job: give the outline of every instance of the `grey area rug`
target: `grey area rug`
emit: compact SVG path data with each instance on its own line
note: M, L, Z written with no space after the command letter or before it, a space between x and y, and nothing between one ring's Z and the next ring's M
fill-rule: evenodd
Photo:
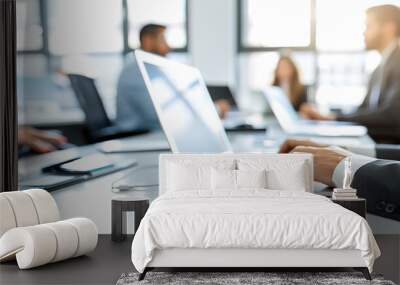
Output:
M138 273L134 273L122 274L116 285L129 285L138 284L142 285L149 284L155 284L159 285L168 284L174 285L195 284L211 284L215 285L248 284L282 284L287 285L296 284L317 284L338 285L357 284L396 285L393 282L385 280L380 276L372 275L373 281L366 280L360 272L321 272L317 273L309 272L281 272L277 273L271 272L194 272L148 272L144 280L138 281Z

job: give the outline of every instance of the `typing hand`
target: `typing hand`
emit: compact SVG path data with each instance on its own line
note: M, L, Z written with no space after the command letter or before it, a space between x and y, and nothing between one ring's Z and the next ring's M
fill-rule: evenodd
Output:
M29 127L21 127L18 131L18 144L23 145L30 147L34 151L40 153L45 153L53 151L57 149L57 147L66 143L67 139L63 136L55 132L49 132L36 129Z
M314 165L314 180L323 183L329 186L335 186L332 180L332 176L335 169L342 159L346 158L346 155L336 150L330 148L324 147L301 146L297 146L291 151L294 153L309 153L313 155Z
M315 120L334 120L335 118L336 117L332 114L328 115L322 115L317 109L314 105L305 103L306 104L302 104L299 111L300 116L306 119Z
M214 102L214 103L217 109L219 115L221 119L225 118L227 112L228 113L230 111L231 107L228 101L224 99L221 99Z
M350 153L338 148L339 149L334 149L327 146L329 145L320 144L307 140L302 140L288 139L282 144L279 153L290 153L288 152L297 153L309 153L313 155L314 165L314 176L316 181L323 183L329 186L333 186L332 177L333 173L335 169L342 159L348 156Z
M288 153L292 151L295 147L300 146L322 147L326 147L329 145L315 143L309 140L302 140L292 139L288 139L282 144L280 148L279 153Z

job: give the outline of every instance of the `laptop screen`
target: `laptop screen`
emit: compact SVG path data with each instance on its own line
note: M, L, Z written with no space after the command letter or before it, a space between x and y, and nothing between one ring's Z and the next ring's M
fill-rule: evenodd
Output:
M268 87L264 93L273 112L283 129L289 128L293 128L296 123L301 120L299 116L293 107L288 98L282 89L278 87Z
M163 60L164 64L160 65L143 61L145 70L150 81L150 85L149 92L158 115L161 124L173 151L174 152L213 153L230 152L231 148L224 129L202 78L197 69L180 64L174 64L169 67L164 58Z

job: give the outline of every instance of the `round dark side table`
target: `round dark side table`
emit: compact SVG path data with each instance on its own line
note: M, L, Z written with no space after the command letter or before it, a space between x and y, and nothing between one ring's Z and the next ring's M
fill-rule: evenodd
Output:
M124 196L120 197L113 197L111 202L112 206L111 219L112 224L111 235L112 241L122 241L126 239L127 234L126 230L127 226L127 212L134 212L134 220L135 232L136 232L148 208L150 203L150 199L143 198L135 199L129 196Z
M333 202L340 205L345 208L356 213L360 215L361 217L366 218L366 199L362 198L358 198L354 199L347 199L349 200L343 199L332 199Z

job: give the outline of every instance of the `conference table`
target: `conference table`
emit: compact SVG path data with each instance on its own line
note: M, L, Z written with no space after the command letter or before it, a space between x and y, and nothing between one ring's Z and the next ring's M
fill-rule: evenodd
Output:
M116 161L136 161L138 165L111 174L65 187L51 192L59 207L62 218L70 218L80 216L92 219L96 224L100 234L111 234L111 202L114 197L125 194L123 192L115 193L112 188L118 183L133 176L138 169L142 170L141 180L151 185L157 182L158 158L161 153L170 152L167 150L161 151L143 151L107 154L112 159ZM228 138L232 145L234 152L267 152L276 153L280 145L287 137L276 124L270 124L267 133L258 131L232 132L228 133ZM21 182L27 177L41 174L42 168L58 162L79 156L84 156L98 152L102 145L98 143L59 151L51 153L19 159L19 176ZM373 215L367 213L367 219L372 229L375 234L400 234L400 222ZM369 136L357 138L342 138L306 137L319 142L356 147L373 148L375 143ZM164 135L160 132L119 139L124 144L143 142L150 144L165 140ZM128 216L128 233L134 233L134 213ZM325 188L322 184L315 183L315 192Z

